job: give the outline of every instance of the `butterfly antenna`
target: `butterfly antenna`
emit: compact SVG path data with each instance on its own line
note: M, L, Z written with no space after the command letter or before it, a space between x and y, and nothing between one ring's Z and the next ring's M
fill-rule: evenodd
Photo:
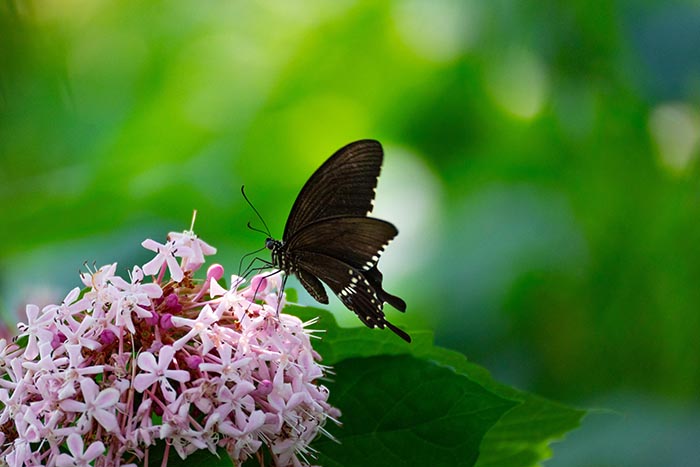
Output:
M269 238L271 235L269 233L259 229L253 227L250 222L247 223L247 227L252 231L262 233L268 236Z
M244 190L244 185L242 185L241 190L241 192L243 196L246 201L256 214L261 221L267 231L263 232L259 230L253 229L250 224L251 223L248 223L248 227L252 230L260 232L265 234L269 236L267 237L272 237L272 236L268 227L264 220L257 209L255 208L247 196Z

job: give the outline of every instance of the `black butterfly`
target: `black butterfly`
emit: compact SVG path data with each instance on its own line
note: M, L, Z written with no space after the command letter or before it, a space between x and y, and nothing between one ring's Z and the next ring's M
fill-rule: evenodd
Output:
M388 222L367 216L371 213L378 178L383 158L381 143L373 140L361 140L349 144L337 151L310 177L299 194L290 212L281 242L270 238L266 239L266 247L271 250L272 264L287 274L294 274L314 299L324 304L328 304L328 297L321 282L326 283L348 309L352 310L367 327L387 327L407 342L411 341L409 334L386 321L383 308L385 302L403 312L407 308L404 300L385 291L382 287L382 275L376 265L383 250L398 233L394 225Z

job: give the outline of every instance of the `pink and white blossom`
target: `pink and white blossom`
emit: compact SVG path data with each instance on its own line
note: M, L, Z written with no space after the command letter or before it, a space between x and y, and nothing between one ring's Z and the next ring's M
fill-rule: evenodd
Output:
M192 253L187 258L187 268L192 271L198 270L205 261L204 255L211 255L215 254L217 250L199 238L191 231L187 231L180 233L172 232L168 235L168 239L173 242L176 247L184 246Z
M176 282L180 282L184 277L184 272L181 266L176 259L176 256L183 257L188 257L192 255L192 249L183 245L178 245L173 241L168 241L163 245L151 239L148 239L141 243L144 248L157 252L157 256L143 266L143 272L150 275L155 275L160 272L164 264L168 266L172 279Z
M68 399L61 401L59 405L62 410L81 414L76 425L85 427L82 431L86 431L91 427L91 423L94 418L104 429L111 433L117 433L119 428L115 411L120 398L120 391L113 387L106 388L100 391L98 385L91 378L83 378L80 382L81 393L83 402L73 399Z
M171 379L182 383L190 379L189 371L168 368L173 362L175 350L172 346L165 346L160 349L156 362L156 356L148 351L140 354L137 361L139 368L144 371L135 376L133 387L138 392L142 392L152 385L159 384L162 394L167 402L174 402L177 392L170 383Z
M88 448L84 450L84 446L83 439L76 434L68 435L67 446L71 454L60 454L56 460L57 467L91 467L91 462L104 453L105 447L103 443L99 441L92 443Z
M174 455L184 459L202 448L214 453L224 448L236 466L242 464L266 445L275 466L306 465L314 450L308 445L321 433L328 418L334 422L341 413L328 403L328 390L318 382L326 372L311 344L309 324L283 312L285 300L279 275L254 277L246 288L243 277L232 276L230 289L219 285L225 271L220 264L210 266L203 280L193 275L216 250L189 231L169 234L165 245L149 239L141 244L157 254L150 262L130 269L128 281L116 275L117 263L90 269L79 276L86 289L73 288L60 304L40 307L27 305L27 324L19 324L20 335L13 342L0 338L0 466L20 467L33 465L97 467L142 465L153 449L166 449L161 467Z

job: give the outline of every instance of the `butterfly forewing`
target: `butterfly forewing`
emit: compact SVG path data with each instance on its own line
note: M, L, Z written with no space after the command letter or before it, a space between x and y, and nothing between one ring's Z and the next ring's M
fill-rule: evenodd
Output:
M361 140L347 145L336 152L311 176L300 192L291 210L284 229L283 241L288 241L300 229L306 225L327 217L344 216L366 216L372 209L374 194L383 158L381 143L373 140Z

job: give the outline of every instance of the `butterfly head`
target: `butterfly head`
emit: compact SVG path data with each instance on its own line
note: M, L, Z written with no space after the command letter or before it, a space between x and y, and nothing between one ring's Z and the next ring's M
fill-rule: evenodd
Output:
M286 270L285 255L280 251L283 245L280 241L268 237L265 243L265 247L271 251L272 265L281 269Z
M278 249L282 246L281 242L268 237L265 243L265 247L270 250L274 251Z

